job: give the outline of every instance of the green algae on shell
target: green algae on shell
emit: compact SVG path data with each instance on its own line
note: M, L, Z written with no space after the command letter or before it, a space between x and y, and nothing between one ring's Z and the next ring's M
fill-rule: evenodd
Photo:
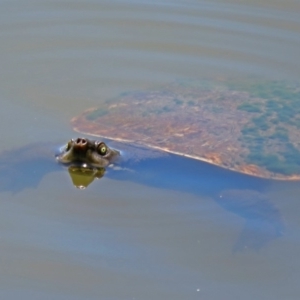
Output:
M137 144L211 163L234 171L265 178L284 180L300 180L300 90L298 86L279 81L268 81L230 82L221 81L217 82L203 81L202 82L174 83L157 89L127 93L115 99L106 101L98 108L91 108L71 121L74 128L78 132L124 142Z

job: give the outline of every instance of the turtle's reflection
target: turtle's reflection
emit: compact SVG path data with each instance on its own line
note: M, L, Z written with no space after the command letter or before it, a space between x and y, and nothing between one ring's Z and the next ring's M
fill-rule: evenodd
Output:
M119 167L106 173L104 168L88 167L82 164L76 165L69 165L68 169L73 185L80 189L84 189L97 179L102 178L105 174L109 179L131 181L159 188L179 190L201 196L208 196L215 199L218 204L225 209L245 219L245 225L233 248L234 252L246 249L258 250L271 241L279 237L284 229L280 213L269 198L264 194L269 182L261 179L243 175L210 165L174 155L166 155L162 157L152 156L139 156L139 151L127 151L135 154L134 157L139 159L124 162L124 166L120 163ZM38 143L0 153L0 192L9 192L18 193L27 188L36 188L47 173L61 171L65 169L58 163L54 156L55 148L51 143Z
M86 166L69 166L68 169L69 174L71 178L72 182L74 186L80 189L84 189L88 187L95 179L99 179L102 178L105 172L105 168L93 168Z

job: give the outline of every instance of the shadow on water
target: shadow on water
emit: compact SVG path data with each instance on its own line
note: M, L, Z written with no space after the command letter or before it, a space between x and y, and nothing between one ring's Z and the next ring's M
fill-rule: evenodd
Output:
M118 166L118 170L110 169L105 174L101 170L101 175L97 172L87 172L84 176L89 185L95 178L99 178L103 175L116 180L124 180L136 182L149 186L191 193L200 196L206 196L211 198L224 209L242 217L245 221L245 225L233 248L233 252L241 251L245 249L258 250L270 241L282 236L283 228L280 213L265 193L271 181L237 173L199 161L175 155L168 154L152 158L145 158L139 161L131 160L124 161ZM4 152L0 156L0 191L17 193L27 188L36 188L44 175L58 170L67 171L55 161L55 147L50 144L36 144ZM74 170L69 171L71 177ZM87 180L87 176L92 177Z

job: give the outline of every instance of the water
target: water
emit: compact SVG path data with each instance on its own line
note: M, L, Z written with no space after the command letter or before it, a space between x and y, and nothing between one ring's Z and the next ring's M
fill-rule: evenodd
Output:
M179 160L180 168L156 172L148 166L140 181L136 176L121 178L112 172L83 191L74 188L66 172L45 173L35 187L26 188L17 193L3 191L0 195L0 236L1 240L0 269L0 296L7 299L149 299L299 299L299 258L300 248L299 225L299 188L297 183L269 182L252 183L269 201L260 208L254 203L260 217L253 221L249 215L251 203L241 209L234 205L221 203L216 196L225 187L240 188L249 182L247 178L229 176L214 168L194 166ZM300 73L299 47L300 43L300 6L298 1L208 1L142 1L2 1L0 16L0 93L1 105L0 116L1 150L13 149L38 141L64 141L75 134L69 124L71 117L125 91L140 90L181 79L192 79L258 76L263 78L298 81ZM235 251L235 245L246 231L248 241L262 237L262 245ZM274 229L276 222L282 227L282 236L263 232L269 228ZM275 219L265 218L275 211Z

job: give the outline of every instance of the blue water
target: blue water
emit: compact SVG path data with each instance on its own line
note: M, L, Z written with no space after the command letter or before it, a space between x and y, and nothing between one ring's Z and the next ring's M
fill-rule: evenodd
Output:
M67 170L57 165L52 159L40 159L40 149L27 153L22 146L46 142L57 145L77 135L70 126L69 119L90 107L97 107L104 101L127 91L144 90L178 80L191 80L259 77L297 82L300 77L299 47L300 43L300 9L298 1L249 1L245 4L238 1L93 1L16 1L1 3L0 20L0 103L0 165L2 169L0 176L0 296L4 299L247 299L299 299L300 259L299 182L268 181L238 174L203 163L173 156L131 165L119 171L108 169L104 177L95 181L84 191L73 186Z

